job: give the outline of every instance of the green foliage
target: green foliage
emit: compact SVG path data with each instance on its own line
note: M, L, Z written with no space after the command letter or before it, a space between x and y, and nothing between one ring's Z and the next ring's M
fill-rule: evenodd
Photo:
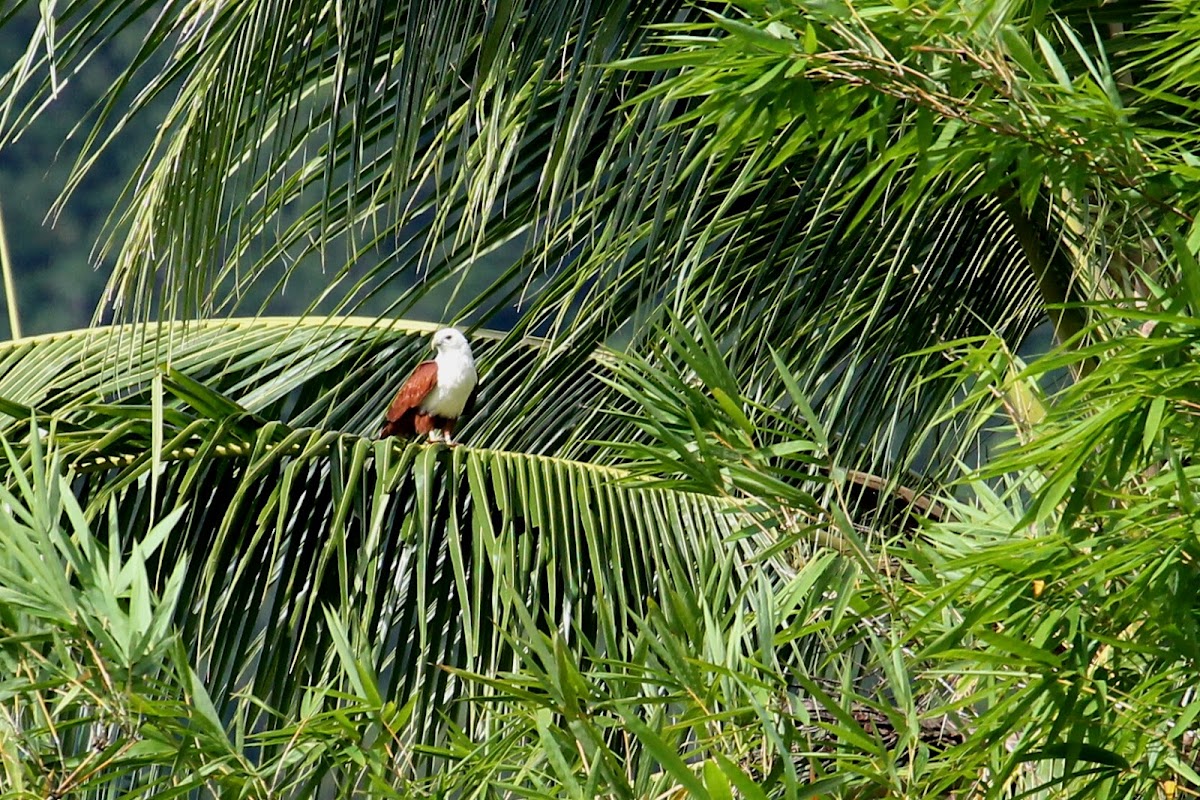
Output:
M479 448L451 450L371 441L338 428L376 428L375 414L339 394L351 372L361 392L388 391L393 380L378 373L379 359L425 339L368 326L300 326L264 321L160 329L134 340L118 328L10 345L5 393L53 422L62 456L78 470L72 487L92 514L114 505L122 527L143 531L170 508L175 525L151 536L152 575L182 563L174 588L190 599L174 612L184 657L204 679L215 719L234 721L238 741L279 721L304 726L323 695L344 696L391 719L389 755L372 768L386 785L419 777L427 769L412 759L411 747L441 747L449 729L476 730L481 711L451 704L461 691L449 668L493 673L510 665L523 645L510 632L523 615L549 627L578 625L592 648L610 658L629 659L631 625L669 576L680 584L711 573L737 520L706 497L622 484L622 474L602 465ZM261 747L255 768L291 756L318 776L337 767L336 741L295 756L287 736L278 734ZM482 409L500 437L507 397L484 392ZM528 354L519 349L500 355L486 375L502 384L511 358L524 367ZM737 593L734 569L713 590L727 597ZM20 393L32 369L44 377L37 393ZM172 368L153 367L169 352ZM108 353L108 359L79 358L89 352ZM383 408L386 393L366 408Z
M747 402L713 335L703 321L698 323L700 339L695 338L680 324L661 331L661 345L652 351L659 368L645 359L625 355L618 376L605 381L630 401L631 413L614 412L645 435L639 440L606 442L607 447L623 455L625 469L654 485L654 479L665 479L673 487L757 503L784 502L799 510L815 511L817 502L794 489L796 482L817 482L824 477L817 468L829 469L828 435L796 384L796 379L778 359L776 365L778 378L787 389L790 407L785 413L761 403ZM813 428L809 433L793 419L796 413Z
M1160 315L1149 338L1135 330L1095 348L1039 361L1009 380L1029 382L1063 362L1095 357L1096 369L1047 402L1048 416L1024 439L989 463L986 474L1005 477L995 490L977 483L972 504L955 506L959 521L929 530L922 551L926 572L943 577L944 588L920 600L929 609L913 619L921 658L929 660L935 673L954 677L957 705L978 709L977 734L984 741L1013 743L992 768L1032 786L1058 786L1113 796L1152 793L1155 780L1195 781L1182 739L1191 726L1192 682L1196 667L1195 519L1189 454L1198 440L1190 387L1195 384L1195 320Z
M178 89L167 123L113 228L124 240L109 296L124 325L0 346L0 404L10 445L9 494L69 467L73 512L25 499L31 519L69 519L73 535L14 539L7 597L52 590L94 617L72 619L39 599L11 611L39 620L58 670L128 676L121 702L186 705L149 722L174 736L141 763L113 761L94 776L110 794L417 796L1147 796L1193 784L1194 648L1192 405L1196 249L1190 54L1198 21L1187 4L739 2L710 8L669 3L250 3L166 5L129 71L170 46L171 63L130 106L121 81L98 111L118 128ZM439 296L447 318L484 321L521 306L509 335L478 335L483 401L457 449L367 439L398 380L417 358L427 327L347 312L397 313ZM39 9L47 23L4 79L9 137L96 44L149 11L149 6L93 0ZM286 287L326 317L226 319ZM1049 315L1061 348L1028 366L1015 353L1041 314ZM74 629L100 642L86 658L48 643ZM132 758L140 723L123 723L105 751ZM71 731L83 731L94 712L64 705ZM23 713L34 704L42 682L19 685ZM47 441L65 466L47 470L37 453ZM112 518L103 550L83 533ZM482 292L460 292L465 275L487 276ZM517 254L502 267L482 257L510 246ZM89 759L81 732L69 756ZM422 278L401 296L394 280Z
M992 340L959 347L958 370L991 363L975 392L994 399L979 419L992 424L1009 417L1010 446L999 446L958 495L941 497L943 522L925 525L915 540L903 535L866 549L851 526L841 526L841 548L865 576L886 568L861 557L868 552L891 553L900 575L840 584L859 630L840 632L842 642L859 643L855 664L867 681L841 680L835 692L812 677L833 662L836 645L791 678L833 718L827 724L839 745L820 752L851 796L876 785L893 795L937 796L974 786L993 795L1013 790L1041 796L1148 796L1163 787L1196 784L1193 759L1196 651L1194 469L1188 455L1195 447L1196 320L1163 314L1137 314L1136 323L1154 323L1149 336L1115 311L1105 324L1128 331L1093 347L1064 350L1023 367ZM681 451L675 437L635 448L644 462L662 465L661 485L695 485L685 455L705 452L704 439L726 441L719 432L734 424L721 394L678 390L673 418L704 421ZM754 472L776 478L789 472L752 458L731 460L713 486L755 486ZM799 509L808 497L803 479L793 490L762 491L775 515L763 525L781 530L794 521L784 497ZM1085 376L1047 398L1039 387L1048 375L1083 361L1096 365ZM636 365L626 389L650 399L666 375L644 363ZM809 632L811 626L775 631L776 655ZM895 732L873 751L861 729L868 718L874 731ZM695 357L697 343L673 338L672 343ZM1016 396L1041 413L1017 415ZM810 533L791 543L833 544ZM850 519L848 510L822 505L833 518ZM704 641L694 630L678 639ZM879 772L862 768L866 755ZM934 741L930 726L947 734Z
M106 98L102 113L132 126L149 98L182 92L116 231L125 243L107 296L120 320L262 313L260 298L289 293L312 311L393 316L434 308L442 319L513 322L513 341L527 333L549 334L558 364L568 370L588 359L597 344L619 339L642 351L671 312L707 323L754 398L770 404L788 393L763 366L773 348L786 363L810 365L797 377L826 428L837 429L838 457L846 466L891 476L954 438L929 424L956 386L920 381L931 365L897 359L948 338L999 331L1018 340L1036 323L1042 299L1001 208L960 191L961 181L948 171L928 177L926 202L891 203L912 180L908 172L884 168L860 138L832 134L828 142L803 136L804 119L779 107L780 130L746 125L747 137L716 151L709 124L687 125L696 102L674 93L673 72L612 68L658 49L643 25L709 21L703 9L671 2L594 4L560 0L550 4L515 2L492 16L464 4L337 3L329 13L314 4L253 2L225 14L204 5L174 5L157 18L128 79L149 56L178 41L172 63L131 106L125 79ZM103 0L40 38L7 78L15 101L54 65L60 74L113 31L131 26L139 8ZM748 81L773 85L748 58L729 66ZM89 142L89 152L109 143L101 134Z
M95 537L56 456L46 462L35 443L29 470L9 469L15 491L3 490L0 541L0 661L5 679L0 686L5 796L64 796L105 785L116 776L136 774L143 767L175 761L184 786L190 771L197 786L201 765L216 765L230 755L228 747L218 748L222 726L212 713L210 700L190 669L173 624L188 563L181 561L168 574L154 575L156 552L183 513L181 508L146 531L122 530L114 505L110 507L107 539ZM18 458L8 440L2 443L10 467Z

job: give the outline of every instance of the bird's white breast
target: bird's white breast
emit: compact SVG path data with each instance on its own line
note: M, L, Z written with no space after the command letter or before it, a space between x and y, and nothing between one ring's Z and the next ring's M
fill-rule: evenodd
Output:
M431 415L453 419L460 416L477 382L477 376L473 360L469 355L457 353L441 353L434 359L438 369L436 385L426 396L420 405L421 410Z

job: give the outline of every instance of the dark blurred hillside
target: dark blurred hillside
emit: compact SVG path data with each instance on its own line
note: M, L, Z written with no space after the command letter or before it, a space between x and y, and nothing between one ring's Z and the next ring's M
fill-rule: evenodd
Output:
M154 135L154 121L147 116L141 125L124 131L121 146L108 149L56 219L46 218L66 182L89 126L70 136L138 48L144 27L136 26L119 34L87 63L87 67L71 77L62 92L19 139L0 150L0 201L18 281L17 290L24 335L86 326L102 292L111 257L95 268L92 256L106 220L128 178L145 153ZM37 4L27 4L17 18L0 28L0 64L5 69L24 53L38 20ZM9 322L5 313L0 331L7 334Z
M136 55L153 16L148 14L117 33L76 72L31 127L0 150L0 203L17 277L22 333L26 335L78 328L90 323L115 258L111 252L100 258L99 247L107 222L133 172L143 163L170 98L159 98L159 107L141 115L122 130L115 144L108 146L57 217L47 217L63 189L93 123L94 106ZM444 322L518 258L523 245L515 241L486 254L455 279L426 296L404 315ZM237 313L302 314L328 277L318 256L305 258L307 278L292 281L287 291L273 293L274 277L249 288ZM23 57L39 22L38 3L28 1L0 29L0 75ZM385 313L392 301L424 276L417 270L399 270L381 290L354 311L367 314ZM346 285L352 285L355 274L376 262L404 257L383 242L379 250L362 254ZM503 329L511 326L518 312L511 306L488 318L485 324ZM10 333L6 310L0 301L0 337ZM406 236L393 238L390 246L397 249ZM271 296L265 308L259 308L259 298ZM320 312L333 311L322 304Z

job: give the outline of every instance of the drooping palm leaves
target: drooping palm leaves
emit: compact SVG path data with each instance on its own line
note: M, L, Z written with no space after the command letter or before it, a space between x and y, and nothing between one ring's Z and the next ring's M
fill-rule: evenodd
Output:
M182 634L232 730L244 733L271 718L249 696L277 705L286 722L274 748L308 719L338 724L302 685L314 679L352 690L370 707L372 688L414 705L380 723L400 747L438 742L468 777L492 764L506 781L523 762L485 759L537 736L561 746L526 754L549 786L619 785L620 763L575 755L568 734L588 740L566 704L510 696L514 729L456 706L443 721L426 714L471 675L436 670L441 663L480 671L549 669L541 650L505 636L551 637L599 695L627 692L630 676L603 664L649 640L707 631L699 675L745 667L751 632L737 614L771 617L753 632L764 659L808 652L757 679L795 678L835 746L802 748L779 732L761 763L791 766L767 785L782 793L829 770L901 794L906 767L929 758L919 724L939 700L954 714L964 701L934 679L908 690L921 633L895 624L902 587L842 574L825 604L781 567L746 577L762 594L749 606L726 574L770 541L721 539L744 528L726 505L681 491L670 460L701 453L693 476L725 488L730 471L742 477L741 494L812 504L803 482L857 468L880 473L883 487L916 466L934 486L968 444L940 412L978 377L937 369L936 343L996 331L1016 345L1046 302L1121 292L1166 305L1183 296L1159 289L1174 263L1195 266L1187 212L1195 180L1175 152L1190 143L1187 60L1143 83L1136 71L1187 41L1187 10L1156 3L1152 19L1125 3L1103 9L1129 30L1096 28L1088 4L1068 4L1050 27L1042 3L947 6L842 3L720 6L718 18L670 3L593 4L549 1L519 4L313 3L166 4L135 68L167 59L137 104L179 90L160 143L113 228L123 243L109 296L124 320L233 314L266 307L285 287L312 310L396 315L424 299L448 317L486 321L516 305L514 331L484 356L485 408L464 433L481 449L444 454L363 440L418 345L372 323L240 321L123 329L15 343L3 354L2 411L23 427L34 413L78 470L74 487L96 512L116 497L126 530L144 529L185 497L189 509L160 552L165 566L189 554ZM48 23L7 78L9 123L20 122L23 85L40 102L108 31L150 7L97 0L41 9ZM699 747L706 783L670 753L701 729L623 702L608 716L652 753L636 791L665 790L664 775L697 794L754 773ZM659 424L604 413L608 404L631 410L591 360L597 342L620 341L647 353L672 313L683 329L646 367L709 391L658 392ZM760 448L753 423L793 417L810 398L830 463L778 479L785 440ZM670 631L647 608L698 579L721 623ZM664 488L617 487L611 465L630 452L658 458ZM829 506L865 572L893 566L857 544L851 513ZM722 389L731 429L685 413ZM386 785L414 763L389 749L374 778ZM720 707L765 717L770 704L728 692ZM1062 338L1085 329L1078 309L1051 310ZM100 111L102 127L121 118L122 82ZM804 702L779 730L809 736ZM702 695L686 680L662 691L680 704ZM720 659L720 637L741 643L743 659ZM943 791L960 785L951 757L941 762ZM922 591L940 589L937 571L914 569ZM688 662L661 652L658 668L680 672ZM544 348L519 344L528 333L548 334ZM987 749L992 774L1014 774ZM699 702L682 715L724 713ZM729 386L709 386L719 361ZM1066 745L1112 748L1075 735ZM885 720L905 747L881 735Z
M981 178L922 139L912 111L864 90L816 92L804 75L771 80L796 47L776 35L685 41L686 49L649 62L636 59L673 46L648 37L646 25L670 23L696 33L722 32L702 10L668 3L589 4L540 2L482 11L455 4L241 4L235 7L168 6L147 41L146 58L169 43L176 47L170 66L153 80L146 96L184 86L152 169L130 198L128 233L110 295L126 319L256 310L284 287L314 309L405 315L417 302L443 316L516 317L515 332L547 333L557 341L545 384L577 367L597 343L630 335L639 347L668 309L707 320L726 343L748 385L762 377L768 345L780 350L845 438L842 458L873 473L908 466L926 444L928 420L954 387L915 385L924 363L896 358L944 339L996 329L1019 340L1036 320L1041 299L1005 215L995 203L970 198ZM103 4L73 4L57 14L55 58L68 64L122 18L104 15ZM9 75L11 87L40 73L33 57ZM765 401L785 398L778 385L757 388ZM963 26L964 15L944 12L946 27ZM117 116L121 97L116 88L106 109Z
M764 543L725 541L747 524L708 496L626 485L621 472L598 464L478 447L451 450L367 439L396 380L379 365L395 352L411 352L425 336L345 323L336 327L262 321L151 328L139 335L114 327L10 345L4 388L13 437L28 437L28 415L53 436L73 472L72 487L94 516L114 506L121 531L142 531L177 507L185 509L155 548L148 570L163 580L179 562L191 565L171 583L185 599L175 617L186 652L222 719L242 732L302 718L309 686L346 687L334 618L348 629L354 649L384 698L415 709L397 734L408 746L442 742L448 721L473 734L482 716L467 705L445 705L463 691L448 667L489 674L514 667L518 622L554 629L609 658L629 659L633 625L664 584L706 583L719 561L727 564L718 594L736 596L743 559ZM529 359L521 348L493 357L485 344L486 385ZM479 413L506 439L503 394L487 389ZM397 779L426 768L395 761ZM350 373L363 397L341 397ZM488 431L465 429L475 445L487 445ZM507 425L524 430L527 422L517 417ZM584 371L580 381L599 384Z
M1128 250L1111 245L1126 231L1157 233L1135 205L1172 210L1187 205L1155 152L1187 141L1161 135L1165 95L1124 79L1154 43L1156 21L1139 8L1104 8L1105 17L1148 27L1140 47L1090 24L1088 4L1064 6L1064 23L1044 30L1045 8L1012 3L978 15L957 7L927 6L915 17L868 4L784 5L770 21L755 6L724 8L718 18L668 3L606 6L545 2L480 11L456 5L254 3L228 7L168 5L147 41L145 58L173 43L173 64L152 81L147 97L184 85L153 168L130 200L129 232L110 296L130 319L252 310L285 287L315 309L398 314L424 299L447 314L483 319L518 308L517 333L544 332L560 341L553 370L573 370L597 342L632 334L637 345L669 309L706 319L726 342L748 384L760 374L768 344L781 351L846 439L842 458L873 472L928 459L928 422L955 387L916 381L929 361L896 359L937 342L997 330L1015 342L1027 333L1044 303L1135 289ZM69 4L8 79L11 89L70 64L134 9L100 3ZM1082 328L1077 312L1051 309L1064 336ZM124 83L110 96L105 113L117 115ZM1173 91L1186 88L1184 74L1170 76ZM316 277L315 256L330 270Z

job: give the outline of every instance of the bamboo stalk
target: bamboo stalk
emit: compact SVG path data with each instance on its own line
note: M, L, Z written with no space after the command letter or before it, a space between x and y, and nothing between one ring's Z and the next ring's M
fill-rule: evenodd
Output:
M4 289L10 327L10 334L12 339L18 339L22 337L12 265L6 232L4 225L2 209L0 209L0 272L3 276Z

